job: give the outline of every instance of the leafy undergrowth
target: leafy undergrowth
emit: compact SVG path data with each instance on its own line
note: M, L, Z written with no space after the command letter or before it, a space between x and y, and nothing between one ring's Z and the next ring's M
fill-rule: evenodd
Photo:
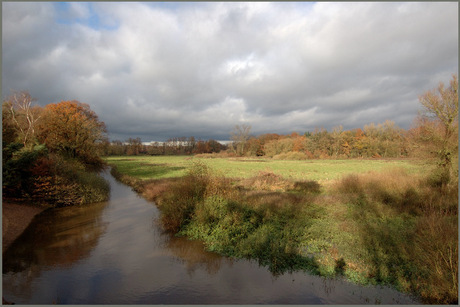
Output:
M355 282L390 285L401 291L418 295L424 303L450 304L458 302L458 188L455 182L448 185L438 185L433 178L417 177L401 169L346 176L325 188L315 181L294 181L269 172L261 172L255 177L244 179L230 179L218 174L203 163L195 163L183 178L143 181L135 180L129 183L148 199L155 199L162 213L161 222L165 230L194 239L202 240L208 250L232 257L255 259L276 275L289 271L302 270L325 276L342 275Z
M3 176L4 182L4 191L3 196L9 199L18 199L21 201L32 201L33 203L51 207L57 207L87 204L105 201L109 198L110 186L97 172L88 169L88 166L75 159L66 158L56 155L48 153L33 157L37 153L35 149L33 152L23 151L18 153L15 158L9 160L5 165Z

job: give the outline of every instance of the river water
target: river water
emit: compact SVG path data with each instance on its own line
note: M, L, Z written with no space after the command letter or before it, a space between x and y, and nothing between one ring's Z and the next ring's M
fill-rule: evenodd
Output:
M28 228L10 247L3 255L3 298L18 304L417 304L410 297L385 287L363 287L338 279L328 279L299 272L275 276L254 261L230 259L205 251L201 243L163 233L158 223L159 212L155 204L140 197L128 187L116 181L112 176L104 174L111 186L111 196L108 202L83 206L46 210L36 217Z

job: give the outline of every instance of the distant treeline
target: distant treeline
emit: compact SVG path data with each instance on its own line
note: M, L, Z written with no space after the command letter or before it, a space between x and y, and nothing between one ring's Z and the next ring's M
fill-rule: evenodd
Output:
M232 142L227 145L222 144L214 140L198 141L193 137L184 137L174 138L162 143L157 142L149 145L143 144L139 138L135 139L130 138L124 142L118 141L105 141L99 144L101 151L104 155L175 155L214 154L214 156L267 157L277 159L302 160L309 159L344 158L390 158L411 157L424 158L428 157L437 158L439 166L447 172L458 157L458 76L454 74L447 88L441 81L437 89L428 91L419 97L423 110L414 120L411 128L407 130L398 127L394 122L389 120L378 124L371 123L360 128L345 131L342 126L338 126L329 131L323 128L301 134L296 132L286 135L270 133L257 136L250 136L251 126L244 124L235 126L234 130L230 132Z
M407 157L411 155L417 155L411 145L417 134L416 129L407 130L397 127L393 121L386 121L386 123L365 125L363 129L344 130L342 126L334 128L330 131L323 129L318 129L300 134L295 132L290 134L284 135L272 133L255 136L241 137L227 145L222 144L215 140L197 140L193 137L186 137L172 138L165 142L154 142L150 144L143 144L140 138L130 138L123 142L118 140L110 142L106 142L103 146L103 152L107 155L186 155L219 153L226 156L266 157L278 159L293 159L297 160L333 158L392 158Z
M140 138L130 138L124 141L117 140L110 142L106 142L102 145L104 154L108 156L115 155L117 156L122 155L188 155L210 153L218 153L228 149L228 146L211 139L206 141L202 140L197 140L193 137L184 137L172 138L164 142L153 142L149 144L143 144Z

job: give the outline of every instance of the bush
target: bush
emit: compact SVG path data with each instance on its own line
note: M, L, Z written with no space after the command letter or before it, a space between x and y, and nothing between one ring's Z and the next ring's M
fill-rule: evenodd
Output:
M419 290L427 303L434 304L454 304L458 303L458 220L456 216L450 216L438 213L423 217L418 220L416 229L414 256L417 266L424 269L423 271L425 278L419 280L420 289Z
M274 156L273 155L273 159L278 160L307 160L308 158L307 154L306 154L302 152L296 152L290 151L290 152L278 154Z
M282 176L275 174L271 172L264 172L262 171L256 176L242 181L243 186L253 190L274 191L283 191L292 190L294 187L294 183L289 180L284 179Z
M359 176L355 174L351 174L342 178L338 183L337 186L338 191L346 195L362 195L364 192L364 188L361 182L361 180Z
M16 143L7 144L3 149L3 155L2 186L4 195L10 197L29 197L32 192L33 194L33 186L32 169L37 161L41 157L46 156L47 150L44 145L35 146L32 150L25 149L22 144Z
M264 148L265 155L269 157L273 157L280 154L284 153L291 152L294 146L294 140L291 138L283 138L285 139L276 140L272 140L265 143Z
M187 175L180 180L170 185L162 196L158 198L158 205L162 212L161 218L161 222L166 231L178 232L182 227L190 222L193 213L197 204L204 199L206 190L209 180L210 170L204 163L195 163L193 167L189 170Z
M109 198L110 186L106 181L96 173L87 171L81 163L75 160L70 160L54 155L50 155L39 160L31 172L36 175L33 178L33 184L34 190L31 196L35 201L45 203L56 206L64 206L86 204L105 201Z
M317 194L321 193L321 185L316 181L308 180L306 181L299 181L295 182L293 189L293 191L296 191L304 193L308 193Z

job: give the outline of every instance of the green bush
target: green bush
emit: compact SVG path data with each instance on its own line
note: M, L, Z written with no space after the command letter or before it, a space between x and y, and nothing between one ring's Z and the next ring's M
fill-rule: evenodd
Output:
M3 163L2 168L2 182L3 192L5 196L14 197L29 197L32 192L33 194L32 173L32 169L38 159L46 155L48 151L44 145L37 145L31 150L25 149L22 144L16 143L11 143L9 144L4 144L2 161Z

